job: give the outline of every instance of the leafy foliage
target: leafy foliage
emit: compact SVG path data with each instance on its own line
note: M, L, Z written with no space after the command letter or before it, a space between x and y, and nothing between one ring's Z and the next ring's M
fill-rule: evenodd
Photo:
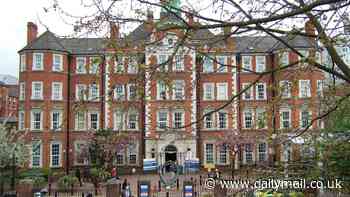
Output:
M62 177L58 180L58 186L60 189L67 190L73 187L74 187L74 185L78 183L78 178L74 176L70 175L66 175Z

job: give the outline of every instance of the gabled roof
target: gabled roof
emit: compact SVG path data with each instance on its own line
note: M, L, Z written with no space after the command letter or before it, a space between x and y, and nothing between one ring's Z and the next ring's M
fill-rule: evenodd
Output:
M53 33L48 30L34 40L22 49L19 51L28 50L51 50L62 51L67 52L66 48L62 45L59 39Z

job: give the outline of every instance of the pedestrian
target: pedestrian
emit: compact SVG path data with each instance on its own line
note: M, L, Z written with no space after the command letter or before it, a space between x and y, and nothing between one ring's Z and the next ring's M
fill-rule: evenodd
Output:
M125 197L131 197L131 190L130 185L131 184L127 183L125 191Z
M111 173L112 177L115 178L116 178L117 175L116 170L116 169L117 168L113 167Z
M82 182L80 169L78 167L75 172L75 175L78 179L80 186L81 188L82 186Z

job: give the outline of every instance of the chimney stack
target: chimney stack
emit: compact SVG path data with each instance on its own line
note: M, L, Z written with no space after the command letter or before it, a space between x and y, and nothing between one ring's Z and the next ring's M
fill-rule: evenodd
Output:
M27 25L27 44L29 44L37 38L38 30L38 29L37 25L32 22L28 22Z
M117 40L120 36L119 29L119 25L118 27L115 23L111 22L110 23L110 39L115 40Z
M315 36L316 34L315 26L313 24L311 20L308 20L305 24L305 31L308 36Z
M146 25L146 32L151 33L153 31L154 23L154 16L152 11L151 10L147 10L147 19L145 23Z

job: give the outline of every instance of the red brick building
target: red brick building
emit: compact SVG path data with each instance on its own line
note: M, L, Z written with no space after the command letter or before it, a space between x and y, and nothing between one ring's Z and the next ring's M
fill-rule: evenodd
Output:
M17 120L18 102L18 86L16 85L10 85L3 82L0 82L0 121L1 123L5 122L7 123L16 124Z
M136 139L124 150L117 150L115 165L141 167L143 159L155 158L159 165L171 159L182 165L185 159L198 158L203 166L229 167L231 162L229 150L224 146L217 145L228 135L233 133L252 139L252 142L240 146L236 159L242 165L297 158L293 145L275 148L267 142L270 134L284 132L288 134L295 129L308 126L312 118L317 116L318 95L322 89L323 73L300 63L299 67L304 67L302 72L294 67L278 69L298 60L297 54L289 50L279 41L268 36L254 37L230 37L224 40L222 34L216 35L207 30L196 30L189 36L178 30L163 32L156 30L160 27L181 22L174 16L162 10L159 22L153 19L153 14L149 13L146 21L125 37L120 37L118 26L111 24L110 38L60 38L48 31L37 37L37 25L28 22L27 46L20 50L19 109L19 129L31 131L32 141L40 141L32 150L31 167L46 167L59 168L67 166L83 166L88 164L88 159L78 157L79 153L86 142L87 132L103 128L110 128L117 132L126 132ZM308 53L312 56L320 57L314 41L304 37L298 36L291 39L281 38L304 54ZM196 23L190 15L187 23L192 24ZM321 124L314 123L311 129L318 129ZM186 41L179 48L175 47L179 41ZM263 72L276 71L259 77ZM305 28L312 34L313 28Z

